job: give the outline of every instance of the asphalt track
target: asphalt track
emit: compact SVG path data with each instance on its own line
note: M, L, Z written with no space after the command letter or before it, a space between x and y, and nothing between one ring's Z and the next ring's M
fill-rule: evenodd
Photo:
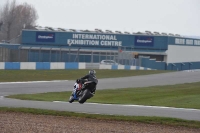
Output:
M52 81L50 82L38 82L16 83L0 83L0 107L22 107L35 108L56 110L63 111L81 112L85 113L100 114L120 115L135 116L157 116L166 117L179 118L189 120L195 120L200 121L200 110L196 109L187 109L175 108L150 106L128 105L119 105L103 104L87 103L83 104L73 103L72 104L65 102L50 102L32 101L20 100L4 98L3 96L14 94L22 94L47 92L64 91L71 91L74 83L74 81ZM183 83L200 82L200 71L190 72L183 71L185 72L178 72L159 74L140 76L128 77L122 78L118 78L100 79L97 89L111 89L131 87L142 87L162 85L170 85Z

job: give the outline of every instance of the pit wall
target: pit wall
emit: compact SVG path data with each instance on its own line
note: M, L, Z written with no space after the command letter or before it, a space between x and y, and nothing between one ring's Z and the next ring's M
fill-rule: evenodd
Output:
M61 69L102 69L119 70L151 70L151 69L144 67L136 66L118 65L104 65L97 63L87 63L65 62L0 62L0 69L7 70L44 70Z
M167 66L167 70L174 70L178 71L185 70L191 70L200 69L200 62L184 62L180 63L168 63Z
M200 62L183 62L173 63L169 63L157 61L155 59L151 59L148 57L142 57L141 60L141 66L143 67L159 70L173 70L178 71L187 70L191 70L200 69Z
M145 67L158 70L166 70L166 62L156 61L155 59L151 59L148 57L142 57L141 60L141 66L144 67Z

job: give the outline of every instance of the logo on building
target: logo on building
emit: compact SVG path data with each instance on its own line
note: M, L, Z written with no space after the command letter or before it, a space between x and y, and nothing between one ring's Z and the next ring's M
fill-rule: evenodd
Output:
M144 36L136 36L135 39L135 46L148 46L146 47L150 46L152 46L150 47L154 46L154 37Z
M55 42L55 33L45 32L36 32L36 42Z

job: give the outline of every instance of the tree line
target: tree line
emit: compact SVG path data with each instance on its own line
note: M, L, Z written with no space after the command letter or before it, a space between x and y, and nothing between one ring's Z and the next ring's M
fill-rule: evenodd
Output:
M36 22L38 18L38 15L36 9L31 5L27 3L18 4L15 0L10 1L12 2L8 1L2 6L0 6L0 41L4 40L8 42L20 36L22 29L30 29L34 28L35 25L36 27Z

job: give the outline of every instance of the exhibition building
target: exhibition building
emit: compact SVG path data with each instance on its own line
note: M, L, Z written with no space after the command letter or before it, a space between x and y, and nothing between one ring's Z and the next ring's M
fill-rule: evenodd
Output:
M114 32L109 30L103 31L99 29L95 29L94 31L84 30L65 29L61 28L39 27L35 27L35 29L24 29L19 37L19 43L1 43L0 46L1 53L0 56L0 61L4 63L4 68L6 67L5 63L9 63L13 62L17 63L22 62L39 63L43 62L48 63L85 63L87 68L93 67L91 65L92 63L95 68L100 68L102 60L108 60L116 62L116 64L110 64L109 68L114 69L122 68L127 69L131 69L134 65L136 69L140 67L144 69L169 70L181 70L200 69L200 39L184 37L178 34L172 34L146 31L133 33L116 31ZM89 63L91 67L87 67Z

